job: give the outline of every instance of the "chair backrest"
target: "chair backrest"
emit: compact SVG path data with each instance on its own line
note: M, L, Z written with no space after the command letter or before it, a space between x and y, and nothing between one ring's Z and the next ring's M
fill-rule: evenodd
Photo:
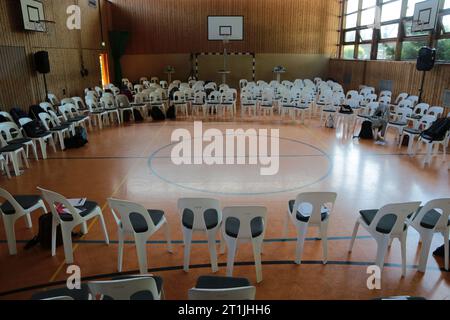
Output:
M73 104L76 102L71 98L65 98L61 100L61 104L64 105L69 104Z
M54 120L50 115L51 114L45 113L39 113L39 118L40 120L43 124L46 130L49 131L51 128L56 127L56 124Z
M405 224L407 217L417 211L421 203L422 202L411 202L407 203L395 204L390 204L385 206L378 211L372 222L369 227L373 231L378 233L377 228L381 220L389 216L394 216L396 220L392 228L389 233L390 234L398 235L404 232Z
M8 191L2 188L0 188L0 198L2 198L9 202L14 209L15 210L15 214L23 213L24 211L22 207L21 206ZM0 206L0 213L4 214L1 208ZM0 204L4 203L0 201Z
M267 208L258 206L237 206L235 207L227 207L223 209L223 225L224 234L226 234L226 228L227 224L230 219L236 219L239 223L238 239L253 239L251 226L253 220L260 218L263 220L263 232L262 236L264 237L265 233L265 229L267 213Z
M370 102L367 106L367 107L369 110L369 115L373 115L378 107L379 107L380 103L378 102Z
M381 91L380 94L380 98L383 97L387 97L392 98L392 92L387 90L383 90L385 91Z
M204 104L206 101L206 93L202 91L197 91L199 92L195 92L194 101L195 104Z
M347 92L346 98L348 99L352 99L360 95L359 94L356 90L351 90Z
M156 92L153 92L149 95L150 103L154 105L157 104L162 104L163 101L162 96L160 92L154 91ZM139 102L136 100L136 96L137 98L138 96L138 95L135 96L135 102L138 103L143 103L144 100L142 96L142 98Z
M360 105L360 100L359 100L355 98L351 99L350 99L346 101L346 104L350 106L353 109L357 109Z
M403 122L406 121L407 117L411 116L413 112L413 110L406 106L400 105L396 108L396 113L398 117L399 115L399 121Z
M441 118L444 112L444 108L439 106L433 106L428 110L427 115L433 115L437 117L435 118Z
M395 104L399 104L402 101L407 99L409 95L408 93L400 93L397 98L395 102Z
M205 216L209 213L213 214L217 214L218 222L217 227L220 227L222 220L222 212L219 200L214 199L200 198L183 198L178 200L178 210L182 219L189 214L193 214L193 230L207 230Z
M117 105L121 108L126 108L130 107L130 103L128 97L126 95L120 94L116 96L116 101Z
M193 301L197 300L204 301L236 301L255 300L256 294L256 288L252 286L247 287L224 289L200 289L194 288L189 290L188 294L189 300Z
M127 201L114 199L108 199L108 203L111 209L111 211L117 224L120 229L127 233L136 233L136 230L134 229L132 221L133 217L140 217L140 219L144 219L147 225L147 229L145 233L153 234L156 230L155 225L148 212L142 205L135 203Z
M55 217L58 221L62 222L59 212L57 210L57 205L63 205L67 212L65 213L72 216L71 222L78 225L81 220L82 222L82 218L79 214L77 209L75 209L65 197L55 192L38 187L37 190L41 191L42 195L45 200L50 206L54 219Z
M86 101L87 107L88 105L89 112L93 113L94 112L101 111L102 109L97 101L97 100L87 96L85 99Z
M417 96L410 96L406 99L411 101L413 106L415 106L419 101L419 97Z
M103 108L108 109L112 109L116 108L116 106L115 99L112 97L108 95L104 95L100 100L100 102Z
M380 103L389 105L390 103L391 105L392 99L390 96L384 95L386 96L380 96L379 101Z
M206 89L218 90L217 89L217 84L213 82L211 82L207 84L203 87Z
M88 283L89 290L95 299L99 298L107 297L114 300L123 301L133 300L138 294L149 293L153 296L153 300L161 300L160 294L159 294L155 279L152 277L136 277L138 278L108 281L96 281Z
M135 85L134 88L135 92L138 93L142 92L144 90L144 86L139 84L137 85Z
M77 111L84 110L88 109L87 108L86 105L81 97L72 97L72 99L74 102L74 104L77 109Z
M0 123L0 135L2 135L6 142L9 142L17 138L23 138L22 132L21 131L19 127L13 122L3 122L5 123Z
M416 115L424 116L426 114L430 107L430 105L426 103L420 103L416 105L414 109L413 114Z
M310 217L309 222L315 224L319 224L322 220L322 212L325 207L330 214L333 209L337 198L337 193L327 192L318 192L314 193L304 193L297 196L292 212L295 217L299 209L301 209L302 214L307 213L311 213Z
M424 116L423 116L418 124L417 129L424 130L426 130L430 128L431 126L437 119L435 116L431 115L426 115Z
M41 108L47 112L50 110L55 111L54 107L50 103L46 102L41 102L39 105Z
M439 199L433 200L427 203L418 213L413 220L413 225L420 226L425 216L428 213L433 210L441 215L433 229L434 230L444 230L448 227L450 212L450 197L445 199Z
M244 79L242 79L239 81L239 85L240 89L242 89L246 87L248 83L248 80Z
M60 102L56 96L55 94L50 93L49 92L47 97L52 104L55 105L55 106L60 104Z
M405 99L406 100L402 100L398 105L398 107L402 107L411 109L412 111L413 106L413 102L411 100Z
M169 86L167 81L160 81L160 85L163 89L167 89L168 87Z
M214 91L210 93L208 97L208 102L219 102L221 97L221 93L218 91Z
M186 102L186 99L184 93L182 91L178 91L174 93L173 97L173 101L176 103L182 103Z
M67 121L72 118L73 118L73 115L71 110L71 106L74 106L70 104L66 104L58 107L60 113L66 121Z
M14 122L14 121L12 117L9 113L9 112L4 111L0 111L0 115L8 119L9 121Z

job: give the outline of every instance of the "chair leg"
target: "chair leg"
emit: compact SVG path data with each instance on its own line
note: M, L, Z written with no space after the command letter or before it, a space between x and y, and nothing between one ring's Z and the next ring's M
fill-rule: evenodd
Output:
M444 240L445 258L444 256L445 262L445 270L448 271L449 271L449 266L450 244L449 242L450 228L447 228L445 232L443 232Z
M37 151L36 145L34 141L32 141L32 145L31 145L34 156L37 162L39 159Z
M421 234L422 244L420 257L419 262L419 269L418 267L419 272L425 273L426 271L428 258L434 234L435 233L431 233L425 232Z
M52 148L55 153L57 152L56 148L55 139L54 141L53 136L50 136L49 138L49 142Z
M124 242L124 235L123 233L119 228L118 233L118 272L120 272L121 273L123 269L123 260Z
M287 214L284 221L283 234L284 237L287 237L288 235L289 223L290 217L290 213L291 212L287 211Z
M353 250L354 244L356 239L360 224L360 223L358 220L355 225L353 233L352 238L349 249L350 254Z
M260 240L254 240L252 241L253 249L255 264L257 279L257 283L263 282L261 281L263 280L262 273L262 268L261 255L262 239Z
M309 226L305 223L300 223L297 227L297 239L296 252L296 256L295 263L299 265L301 264L301 260L303 252L304 244L306 236L307 226Z
M108 233L107 228L105 223L104 218L102 214L99 214L99 218L101 223L103 233L104 233L105 242L108 246L110 242Z
M83 235L87 235L88 233L88 226L86 221L82 223L81 228L81 232Z
M167 248L169 253L173 253L172 243L170 233L170 227L168 223L169 222L166 222L163 228L163 229L167 243Z
M52 256L55 256L56 254L56 244L57 230L58 224L57 220L53 217L52 222Z
M184 270L185 272L189 272L190 257L191 245L192 239L192 235L193 231L190 229L184 228L183 226L184 246Z
M233 273L235 257L236 253L237 245L237 239L231 238L230 237L227 241L228 250L227 265L227 275L228 277L232 277Z
M377 242L378 248L377 247L376 265L382 270L384 267L385 256L388 248L390 238L386 236L386 237L383 238L378 240Z
M26 225L28 229L32 229L32 227L33 227L30 213L25 215Z
M208 244L210 255L211 260L212 272L214 273L218 272L217 250L216 247L216 239L217 231L209 231L207 232L208 238Z
M61 226L61 227L64 249L66 264L73 264L74 260L73 254L72 239L72 229L67 228L62 225Z
M407 251L406 253L407 247L406 249L407 243L407 232L408 231L404 232L401 239L400 238L401 247L402 265L402 277L406 277L407 256Z
M20 153L22 157L23 161L25 164L26 168L29 168L29 165L26 153L24 149L22 149Z
M144 238L135 236L135 241L137 252L138 259L140 272L142 274L146 274L148 271L147 255L146 248L147 250L146 243L146 239Z
M321 224L320 229L322 241L323 251L323 264L327 264L328 260L328 219Z
M9 218L3 215L3 219L7 241L10 256L11 255L17 255L16 239L15 235L14 224L14 220Z
M10 153L10 159L13 165L14 172L16 177L19 176L20 176L20 170L18 162L18 158L17 154L14 153Z
M46 144L45 140L41 138L40 140L39 138L39 142L41 150L42 157L44 160L47 159L47 155Z

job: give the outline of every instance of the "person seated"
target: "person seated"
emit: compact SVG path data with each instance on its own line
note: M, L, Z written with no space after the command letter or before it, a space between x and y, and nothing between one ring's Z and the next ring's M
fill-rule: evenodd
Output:
M389 105L385 104L380 104L378 108L375 111L373 115L370 119L372 123L372 128L373 130L378 129L378 133L376 139L376 144L382 145L386 144L385 140L385 136L390 117L390 112Z

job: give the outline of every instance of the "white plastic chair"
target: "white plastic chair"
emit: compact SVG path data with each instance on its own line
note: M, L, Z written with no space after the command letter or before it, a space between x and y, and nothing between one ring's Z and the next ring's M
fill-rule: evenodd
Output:
M327 265L328 259L328 225L330 216L335 204L337 197L336 193L321 192L319 193L304 193L297 196L296 200L291 200L288 205L287 217L285 221L284 234L287 235L288 225L289 218L295 226L297 231L296 263L301 264L303 249L308 227L311 226L318 227L321 236L323 247L323 263Z
M402 273L403 277L406 276L406 246L408 229L406 224L407 222L408 216L412 216L418 209L421 203L422 202L409 202L411 203L393 204L387 205L379 210L366 210L360 211L360 216L357 221L354 230L349 250L349 252L352 252L360 224L364 227L377 242L377 247L376 265L383 269L384 267L385 256L388 248L393 239L398 239L401 245L402 265Z
M99 104L96 99L94 99L90 97L86 97L86 103L87 103L90 115L94 120L94 124L101 130L102 130L105 123L109 123L109 121L108 112L103 109Z
M149 292L152 295L147 300L161 300L161 294L158 290L156 280L151 276L143 276L141 277L134 277L129 279L106 281L94 281L88 283L89 289L95 301L96 300L104 300L105 297L119 301L126 301L138 299L137 295L144 295Z
M259 284L263 279L262 274L261 255L263 248L263 243L265 235L265 229L267 213L267 208L263 207L228 207L223 210L222 234L228 248L227 269L227 276L231 277L233 274L234 264L237 247L239 242L252 242L256 270L257 280Z
M207 108L206 103L206 93L203 91L197 91L196 93L195 91L194 99L191 104L192 104L192 116L194 117L199 115L200 111L202 112L203 117L206 117Z
M256 288L250 285L249 281L247 279L223 277L202 276L198 280L195 288L190 289L188 294L189 300L212 301L234 301L255 300L256 292Z
M419 264L419 272L425 272L433 238L436 233L441 233L444 238L445 258L445 270L449 271L449 253L450 249L449 246L450 224L450 199L438 199L428 202L409 223L420 235L422 245L421 246L421 252Z
M87 225L87 221L97 217L100 219L101 225L104 233L106 245L109 245L109 238L101 209L95 202L87 201L82 208L79 209L74 207L65 197L52 191L46 190L42 188L38 188L42 193L44 199L50 206L53 215L52 230L52 256L56 256L56 244L57 226L60 225L62 234L63 242L66 264L73 264L74 261L72 243L72 231L76 226L81 225L83 234L87 234L88 230ZM65 213L60 214L57 209L57 205L61 205L66 209Z
M241 96L241 110L242 116L246 115L247 113L251 118L251 116L256 117L257 115L257 104L256 100L254 100L251 94L247 92L248 93L242 93Z
M217 235L220 229L222 222L222 212L220 202L214 199L188 198L178 200L178 210L181 217L183 234L184 236L184 271L189 272L190 255L193 232L200 232L205 233L208 239L208 246L210 254L212 269L213 273L218 271L216 243Z
M119 125L121 124L121 119L119 111L116 105L116 103L115 98L111 95L104 94L100 99L100 103L103 108L103 110L107 112L109 117L109 122L112 123L114 119L114 115L115 116L117 120Z
M180 109L187 118L189 116L188 111L188 104L186 101L186 99L184 93L180 91L177 92L176 91L173 97L173 101L176 111L177 115Z
M7 167L8 164L12 162L15 176L20 176L21 174L20 168L23 162L28 169L29 166L25 149L22 145L18 144L19 145L8 145L0 134L0 152L5 158L5 166L8 173L9 169Z
M414 149L414 145L416 138L420 137L420 135L423 131L428 129L436 120L435 116L426 115L421 118L421 120L414 127L410 128L405 128L402 133L399 144L399 148L401 148L405 137L407 136L409 138L408 147L408 155L413 156L416 152Z
M434 115L437 119L443 116L444 111L444 107L434 106L428 110L427 115Z
M34 138L35 137L29 137L32 139L36 142L38 142L40 146L42 157L44 160L47 159L47 144L48 142L51 146L54 152L56 153L56 147L52 132L47 132L45 133L44 133L38 137ZM22 127L28 123L34 121L30 118L22 118L18 120L20 121L19 122Z
M124 112L126 111L130 112L130 117L133 122L135 120L134 115L134 107L130 105L130 102L127 96L122 94L120 94L115 97L116 101L116 104L120 113L120 117L122 124L124 121Z
M7 122L3 123L0 123L0 134L6 137L6 144L11 145L17 144L26 146L26 154L29 158L29 150L31 147L36 160L39 160L35 143L33 139L25 138L22 133L19 127L13 122Z
M66 135L70 136L70 131L71 129L69 125L65 126L61 126L57 125L54 119L47 113L40 113L39 116L40 120L43 124L47 131L53 132L58 139L60 143L60 147L63 152L66 149L64 139Z
M119 249L118 256L118 271L122 273L123 259L123 253L124 243L126 236L133 236L135 241L140 271L141 274L145 274L148 272L147 251L147 242L149 238L159 230L163 228L167 242L169 252L172 253L172 246L170 238L170 231L169 226L163 212L158 210L148 210L138 204L126 201L111 199L107 199L118 228Z
M26 217L26 225L30 230L32 227L31 213L41 209L45 215L47 210L43 201L40 196L26 195L14 196L4 189L0 187L0 197L7 200L0 205L0 212L3 219L3 222L7 239L8 247L10 255L16 255L17 253L15 230L14 226L17 220L23 217Z
M59 106L61 103L58 98L57 98L55 94L51 93L48 93L47 97L50 102L53 106Z
M447 153L447 148L449 144L450 138L450 131L448 131L443 139L439 141L432 141L425 138L421 136L418 141L418 146L419 148L421 144L426 144L426 155L424 161L424 165L430 164L432 160L433 156L435 156L438 152L441 145L443 148L443 152L442 161L444 162L446 161Z

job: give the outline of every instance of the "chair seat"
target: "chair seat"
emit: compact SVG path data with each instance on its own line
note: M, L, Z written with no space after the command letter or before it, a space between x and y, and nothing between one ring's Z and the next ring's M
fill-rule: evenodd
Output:
M240 227L240 221L234 218L229 218L226 222L225 230L227 235L233 238L237 238L238 236L239 231ZM263 234L264 228L263 219L261 218L256 218L251 222L251 226L252 236L254 238L258 237Z
M20 206L26 210L30 209L34 206L42 199L41 196L37 195L20 195L18 196L13 196L15 200L19 203ZM6 202L2 204L0 208L5 215L11 215L15 214L15 210L13 206L7 201Z
M304 215L304 213L300 212L300 207L299 209L296 216L297 219L302 222L309 222L310 218L310 215ZM321 217L321 221L325 221L329 216L329 211L327 208L323 207L322 208ZM289 202L289 208L291 213L292 213L295 203L296 200L292 200L290 201Z
M85 217L92 213L98 206L99 205L95 202L91 201L86 201L84 206L82 207L74 207L82 211L78 214L82 217ZM73 218L71 214L63 213L64 214L60 214L60 219L63 221L68 222L73 221Z
M209 231L210 230L218 226L218 212L214 209L210 209L205 211L204 216L206 227ZM192 229L193 228L194 218L194 213L189 209L185 209L183 213L183 215L182 222L184 227L188 229Z
M70 125L60 125L62 126L58 126L53 128L52 127L50 131L55 132L57 132L67 130L70 128Z
M395 126L406 126L407 124L406 122L402 122L390 121L389 124Z
M148 226L146 221L144 217L137 213L133 213L131 214L130 215L130 220L134 230L137 233L143 233L148 231ZM158 210L147 210L148 213L155 226L159 224L163 218L164 216L164 211Z
M385 215L379 222L377 227L376 228L377 231L383 234L389 234L394 226L396 222L396 216L394 215ZM379 210L361 210L360 214L362 218L367 225L370 225L374 219ZM408 218L413 217L411 216L415 213L411 213L408 217ZM406 231L407 227L405 224L404 231L405 229Z
M306 110L310 108L306 106L305 106L298 106L294 107L297 109Z
M297 106L293 104L283 104L282 107L285 108L294 108Z
M203 106L206 104L202 103L192 103L193 106Z
M32 139L24 138L18 138L20 139L16 139L8 142L8 145L19 145L26 144L32 142Z
M143 103L131 103L130 105L133 107L144 107L147 105Z
M3 153L14 152L18 150L23 148L23 145L21 144L15 144L13 145L9 145L2 148L0 148L0 153Z
M150 292L148 291L144 291L142 292L138 292L133 295L132 294L131 300L154 300L154 298ZM151 276L155 281L157 287L158 293L160 293L161 294L163 286L163 278L158 276ZM111 279L113 281L126 280L135 279L139 279L143 277L137 276L118 276L120 277L115 277ZM105 296L105 300L111 300L110 298L106 297Z
M70 290L66 287L59 288L47 291L37 293L32 296L31 300L41 300L53 298L58 297L70 297L77 301L82 301L89 300L90 293L89 288L87 284L81 284L81 290Z
M101 115L107 113L107 111L95 111L90 113L93 115Z
M84 121L89 119L89 117L87 116L77 116L72 119L79 121Z
M231 289L236 288L247 287L251 286L249 280L242 278L223 277L209 276L201 276L198 280L195 288L198 289L214 290L215 289Z
M254 103L250 103L248 104L243 104L243 106L247 106L245 107L252 106L253 107L257 105Z
M420 115L410 115L412 116L407 116L408 119L419 120L423 117Z
M410 134L417 135L421 134L422 131L417 129L409 128L407 128L403 131Z
M336 110L326 109L324 109L323 112L334 113L336 113Z
M441 219L441 214L437 211L433 209L434 210L431 210L425 214L420 224L421 224L422 227L426 229L433 229L439 221L440 217ZM450 226L450 216L449 219L447 226ZM418 209L420 210L419 211L423 208L422 207Z

